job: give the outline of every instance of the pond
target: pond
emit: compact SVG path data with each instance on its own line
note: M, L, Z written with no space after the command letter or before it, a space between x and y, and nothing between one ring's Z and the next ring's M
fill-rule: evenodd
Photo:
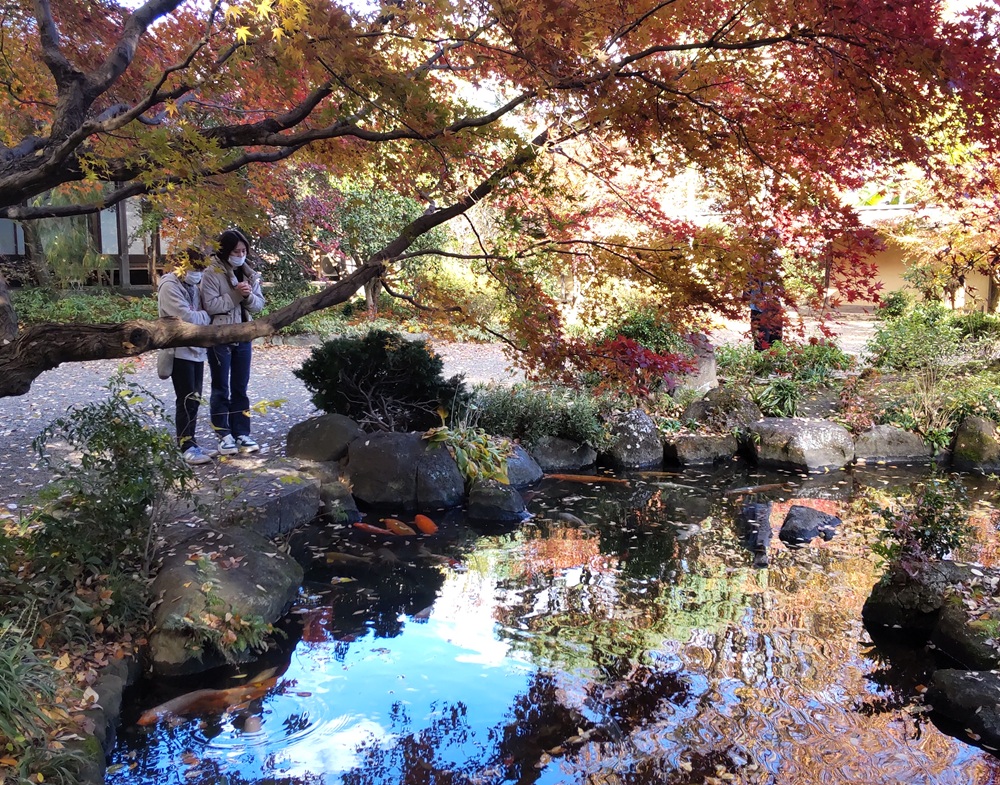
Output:
M443 518L436 536L380 543L358 530L326 529L310 547L318 558L287 624L284 645L248 673L276 666L277 683L266 695L229 714L137 726L139 712L186 690L246 683L247 672L184 684L139 685L128 698L107 783L150 783L540 783L961 783L998 781L1000 759L938 729L919 701L930 663L874 645L861 622L861 608L881 570L870 548L873 531L853 522L848 507L860 488L906 489L922 474L890 468L807 476L766 473L736 463L713 471L635 472L592 483L546 480L529 494L530 521L494 531L470 528L457 512ZM735 524L735 510L743 500L775 500L775 532L790 502L812 505L845 517L834 539L791 551L774 538L769 567L757 570ZM992 527L996 485L965 478L985 525ZM993 563L992 537L972 555ZM765 486L751 496L733 489Z

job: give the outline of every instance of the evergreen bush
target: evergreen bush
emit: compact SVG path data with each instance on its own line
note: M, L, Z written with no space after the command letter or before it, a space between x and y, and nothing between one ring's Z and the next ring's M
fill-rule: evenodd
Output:
M322 411L347 415L368 430L426 430L442 421L438 409L449 411L462 404L467 396L461 376L443 379L443 361L429 349L425 341L405 339L402 335L385 330L372 330L360 337L341 337L328 341L316 348L295 374L313 394L312 401Z

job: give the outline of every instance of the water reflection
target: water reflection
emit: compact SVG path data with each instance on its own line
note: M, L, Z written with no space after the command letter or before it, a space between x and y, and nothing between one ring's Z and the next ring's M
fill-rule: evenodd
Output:
M710 472L634 473L627 484L545 483L529 501L534 518L518 527L474 531L458 520L443 521L440 535L417 542L371 545L369 560L337 560L316 566L301 602L279 685L264 699L225 717L141 729L126 724L115 752L110 783L586 783L947 783L989 783L1000 774L996 758L941 733L928 722L915 697L927 671L911 658L888 658L870 642L861 624L861 607L879 572L868 547L872 533L852 524L848 505L858 486L908 486L915 475L885 470L811 477L716 470ZM791 503L812 505L846 519L833 540L790 551L775 541L768 569L757 569L735 521L736 506L746 499L772 501L776 525ZM997 489L985 485L969 489L990 506ZM134 711L149 707L155 697L139 695Z

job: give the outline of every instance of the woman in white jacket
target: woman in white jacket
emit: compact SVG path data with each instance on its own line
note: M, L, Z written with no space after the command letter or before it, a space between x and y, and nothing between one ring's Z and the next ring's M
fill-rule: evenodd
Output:
M250 436L249 400L247 392L252 358L251 342L246 341L213 346L208 351L208 360L211 373L210 407L212 424L219 441L219 452L224 455L258 452L259 446ZM233 229L220 234L217 252L201 283L202 300L213 324L235 324L249 321L264 308L260 275L246 263L250 243L241 231Z
M204 370L208 350L198 347L179 347L175 349L171 377L176 397L175 420L178 444L187 463L194 465L209 463L217 452L201 448L197 443L195 434L199 407L202 395ZM158 286L158 309L160 317L175 317L194 325L209 325L212 317L202 308L200 285L207 262L199 252L190 249L186 254L186 262L178 266L178 271L168 273L161 277Z

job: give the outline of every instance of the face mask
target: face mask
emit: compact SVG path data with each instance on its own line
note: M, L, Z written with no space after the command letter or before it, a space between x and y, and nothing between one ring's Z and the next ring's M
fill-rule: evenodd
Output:
M199 284L202 280L203 276L203 271L197 270L199 271L190 271L184 274L184 279L186 283L195 285Z
M245 263L246 259L246 255L238 256L234 255L230 255L229 260L228 258L229 263L235 267L240 267Z

